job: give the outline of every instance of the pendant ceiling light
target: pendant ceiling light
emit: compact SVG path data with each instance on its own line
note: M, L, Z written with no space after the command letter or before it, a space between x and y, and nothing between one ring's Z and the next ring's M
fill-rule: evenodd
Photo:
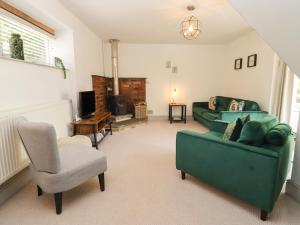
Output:
M199 34L201 32L200 27L200 22L195 16L191 15L187 16L189 17L184 18L186 19L181 23L181 33L184 37L185 38L189 40L195 39ZM187 6L187 10L190 12L191 12L196 9L195 8L194 6L190 5L191 6Z

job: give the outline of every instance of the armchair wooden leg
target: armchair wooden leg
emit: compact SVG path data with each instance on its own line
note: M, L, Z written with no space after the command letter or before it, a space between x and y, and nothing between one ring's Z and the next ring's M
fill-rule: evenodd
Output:
M42 188L41 190L40 186L37 185L37 190L38 196L41 196L43 193Z
M186 173L182 171L181 172L181 177L183 181L186 177Z
M100 186L100 190L103 191L105 191L105 186L104 173L100 174L98 176Z
M56 210L56 214L59 214L57 215L61 214L62 210L62 192L58 193L56 193L54 194L55 202Z
M266 221L268 218L268 212L264 210L261 210L261 213L260 218L262 221Z

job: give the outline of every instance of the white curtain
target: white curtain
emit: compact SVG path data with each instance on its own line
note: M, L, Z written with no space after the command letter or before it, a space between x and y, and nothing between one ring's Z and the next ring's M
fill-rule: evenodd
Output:
M292 104L293 86L294 80L294 75L290 70L288 66L278 57L276 57L274 72L273 87L271 103L271 114L278 116L280 122L289 123L290 121L291 110Z
M289 125L290 121L292 106L294 82L294 73L288 68L290 67L286 67L286 70L284 82L282 97L282 101L280 113L279 118L280 122L287 123L288 123Z

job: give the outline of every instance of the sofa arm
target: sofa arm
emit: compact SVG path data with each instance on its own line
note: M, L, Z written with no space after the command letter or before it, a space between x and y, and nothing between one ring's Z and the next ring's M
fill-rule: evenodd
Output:
M208 109L208 102L193 102L192 106L193 108L198 107L200 107Z
M226 129L228 124L229 124L229 122L220 120L214 120L212 121L211 121L209 129L210 129L210 131L218 132L220 133L224 133Z
M260 119L265 116L268 115L268 112L264 111L221 111L220 114L220 120L227 121L227 122L231 122L235 120L240 117L244 117L248 115L250 115L250 118L251 120Z

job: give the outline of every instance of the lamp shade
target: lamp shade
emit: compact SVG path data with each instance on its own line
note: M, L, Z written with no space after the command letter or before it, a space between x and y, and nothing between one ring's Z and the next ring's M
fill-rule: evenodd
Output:
M200 27L200 22L196 17L191 15L191 16L186 17L184 21L181 24L181 32L184 37L185 38L189 40L195 39L199 34L201 32Z

